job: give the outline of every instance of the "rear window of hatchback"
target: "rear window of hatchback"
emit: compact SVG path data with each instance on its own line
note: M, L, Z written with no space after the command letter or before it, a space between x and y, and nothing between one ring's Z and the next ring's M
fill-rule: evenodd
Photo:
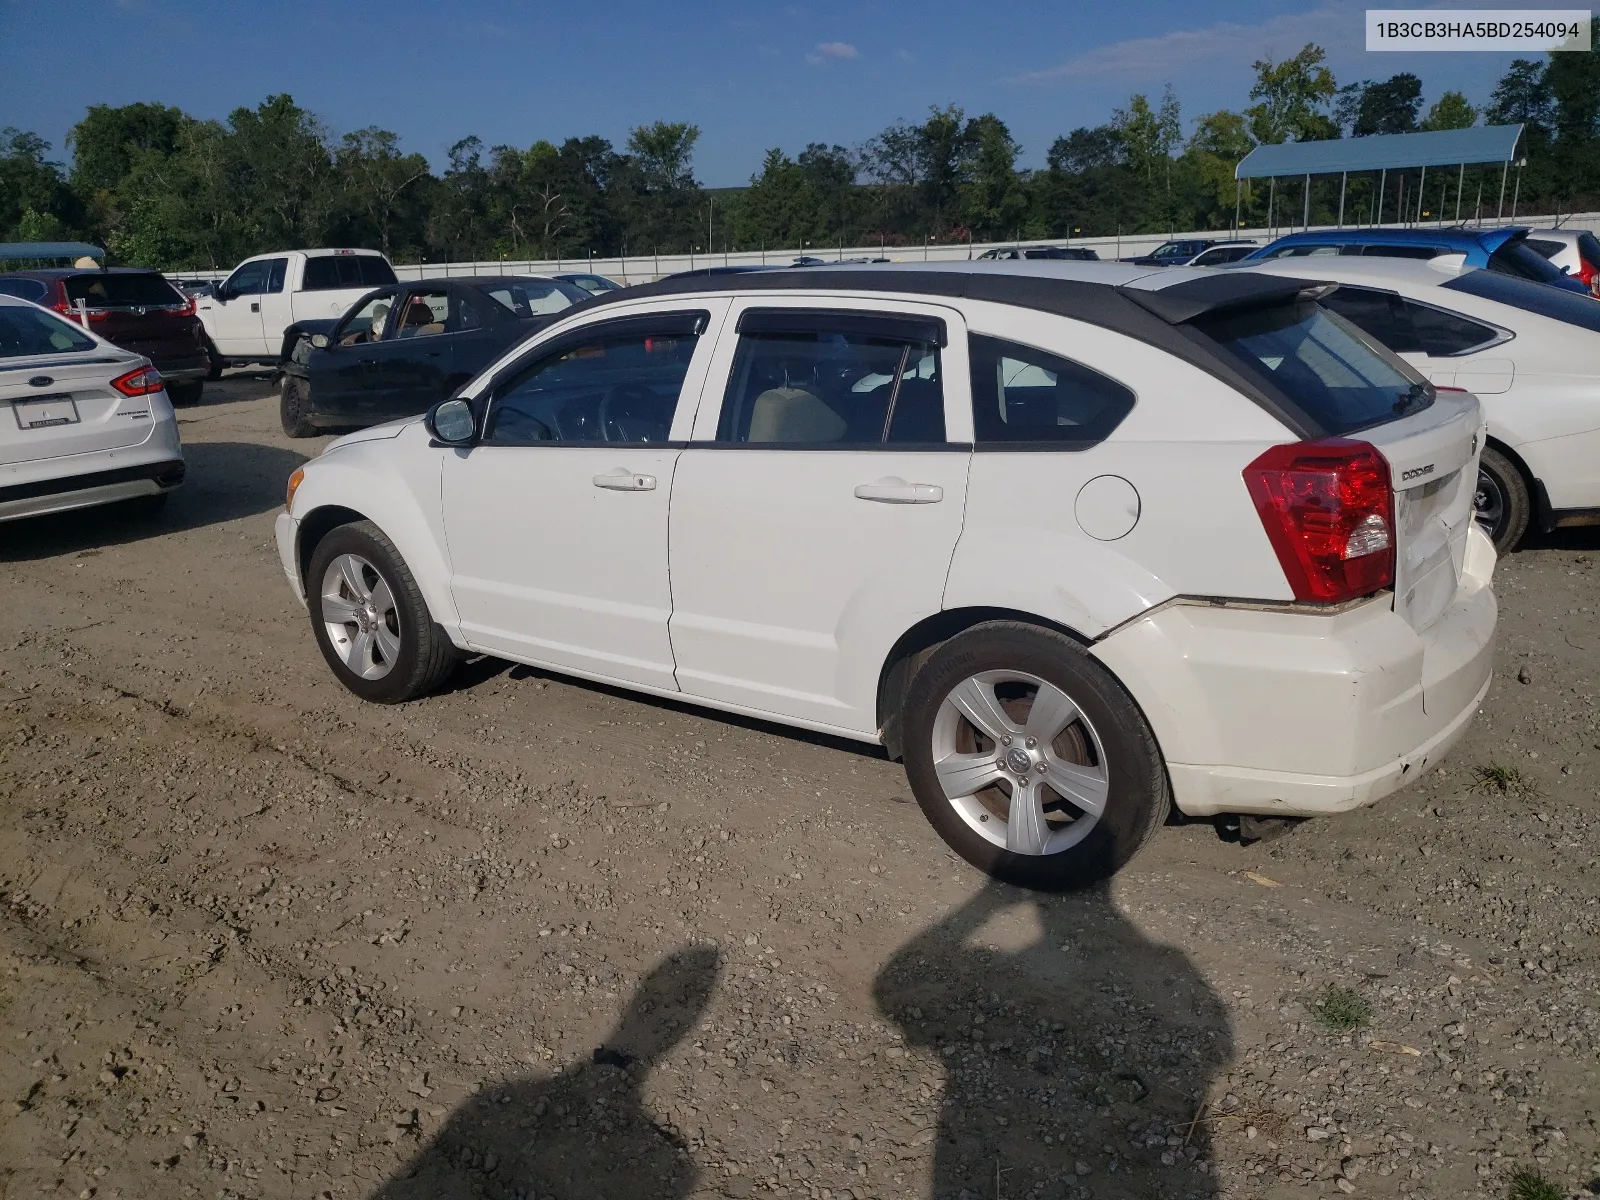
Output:
M180 293L158 272L144 273L103 273L68 276L63 280L68 303L74 305L81 299L87 308L179 307L187 303L187 298Z

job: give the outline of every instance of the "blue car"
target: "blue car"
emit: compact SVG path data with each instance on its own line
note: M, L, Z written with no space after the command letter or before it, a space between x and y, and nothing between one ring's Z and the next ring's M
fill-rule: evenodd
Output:
M1441 228L1390 229L1356 229L1294 233L1275 240L1233 265L1247 269L1251 262L1269 259L1347 255L1428 259L1443 255L1466 254L1466 266L1552 285L1588 294L1581 281L1568 275L1527 244L1528 229L1518 227L1490 229Z

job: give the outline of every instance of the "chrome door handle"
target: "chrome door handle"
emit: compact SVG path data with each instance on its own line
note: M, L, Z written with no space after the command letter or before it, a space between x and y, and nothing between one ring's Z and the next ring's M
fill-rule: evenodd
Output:
M592 480L594 486L609 490L642 492L656 490L658 480L654 476L629 472L620 468L609 472L595 475Z
M883 503L900 504L927 504L940 502L944 494L941 486L923 483L909 483L897 477L888 477L869 484L857 485L853 491L856 498Z

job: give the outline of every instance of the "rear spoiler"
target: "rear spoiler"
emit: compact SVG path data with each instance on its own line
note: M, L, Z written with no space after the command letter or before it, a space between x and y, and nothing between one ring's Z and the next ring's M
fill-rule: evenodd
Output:
M1155 289L1123 285L1116 290L1132 301L1170 324L1183 324L1203 315L1225 310L1267 306L1316 299L1338 286L1326 281L1306 280L1231 270Z

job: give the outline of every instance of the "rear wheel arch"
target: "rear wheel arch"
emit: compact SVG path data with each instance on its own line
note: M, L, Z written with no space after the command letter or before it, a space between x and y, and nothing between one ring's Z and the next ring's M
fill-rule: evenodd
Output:
M1093 641L1075 629L1033 613L998 607L967 607L941 611L921 620L901 635L886 657L880 672L877 690L877 719L884 746L893 760L903 756L903 704L910 681L921 664L945 641L978 625L995 621L1018 622L1062 634L1087 647Z
M1520 476L1526 511L1516 523L1520 525L1510 543L1496 548L1503 554L1508 553L1521 542L1527 529L1535 528L1547 533L1554 527L1554 521L1544 484L1529 467L1525 459L1506 443L1490 433L1485 437L1484 448L1486 452L1492 451L1501 458Z

